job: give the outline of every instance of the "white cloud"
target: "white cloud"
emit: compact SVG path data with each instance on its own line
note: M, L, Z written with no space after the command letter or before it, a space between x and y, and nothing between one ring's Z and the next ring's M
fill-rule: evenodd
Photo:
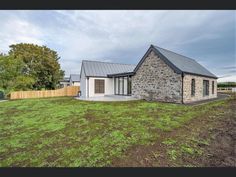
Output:
M184 51L183 45L188 46L203 40L210 40L219 38L222 34L223 26L229 24L229 18L222 18L227 15L228 11L138 11L140 10L130 11L123 10L117 11L93 11L89 10L67 11L59 11L44 11L21 11L20 15L11 15L5 20L0 17L2 21L2 25L0 29L0 50L8 50L8 45L20 42L27 42L39 44L44 44L57 51L61 57L61 66L68 73L76 72L80 70L80 62L84 59L89 59L118 62L125 61L121 59L132 55L132 61L137 63L140 58L136 56L142 56L151 43L174 50L180 51ZM33 20L27 17L30 16L35 18ZM115 58L107 58L111 56L115 56ZM207 66L212 63L206 62ZM113 61L116 59L120 59L120 61ZM14 14L15 10L10 13Z
M0 41L1 39L0 45L0 49L5 53L9 50L8 46L12 44L21 43L32 43L41 45L45 43L44 42L42 39L43 34L42 33L40 29L36 26L22 19L16 17L12 18L12 17L8 19L2 22L1 21L0 36Z
M217 78L217 82L236 82L236 75L230 75L232 76L228 76L220 77L218 80Z

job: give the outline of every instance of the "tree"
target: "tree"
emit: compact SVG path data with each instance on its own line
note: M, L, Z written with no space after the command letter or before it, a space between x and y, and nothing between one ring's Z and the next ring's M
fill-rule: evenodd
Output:
M24 64L22 60L16 59L11 56L1 55L0 58L0 89L2 89L7 93L14 90L26 90L30 89L35 81L33 78L28 75L23 74L23 72Z
M32 86L35 89L43 89L41 88L50 89L54 89L56 88L58 84L60 79L62 79L64 75L64 70L63 72L60 68L59 59L58 55L56 51L52 50L45 46L40 46L32 44L21 43L19 44L11 45L10 48L9 55L16 59L24 61L23 62L23 74L31 77L34 78L35 82Z

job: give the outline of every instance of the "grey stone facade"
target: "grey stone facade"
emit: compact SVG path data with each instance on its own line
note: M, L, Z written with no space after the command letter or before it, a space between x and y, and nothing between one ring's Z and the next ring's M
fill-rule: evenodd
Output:
M182 103L182 78L181 74L179 74L175 73L162 59L160 59L152 50L141 65L136 72L134 76L132 76L132 95L135 97L148 100L153 100L167 102Z
M217 96L217 80L213 78L199 76L187 74L185 76L184 74L183 85L183 102L186 103L192 102L195 101L203 100L207 99L216 98ZM209 82L209 95L203 96L203 80L208 80ZM195 81L195 94L193 95L191 95L191 84L193 78ZM214 81L214 92L212 89L212 81Z

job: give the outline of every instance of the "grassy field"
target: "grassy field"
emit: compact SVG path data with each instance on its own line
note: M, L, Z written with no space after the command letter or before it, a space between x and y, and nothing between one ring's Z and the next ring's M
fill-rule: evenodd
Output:
M61 97L63 98L35 99L21 100L4 102L0 102L0 166L66 166L70 167L85 166L110 166L115 158L123 158L126 151L134 146L141 145L151 145L158 141L162 132L170 132L182 126L190 120L208 113L217 113L217 107L223 107L227 105L225 101L217 101L202 105L194 106L188 106L176 104L163 103L139 101L123 102L89 102L76 100L72 98ZM172 145L176 141L172 139L168 139L162 143L166 145ZM170 151L170 157L175 158L175 151ZM183 147L182 151L192 151L187 147Z

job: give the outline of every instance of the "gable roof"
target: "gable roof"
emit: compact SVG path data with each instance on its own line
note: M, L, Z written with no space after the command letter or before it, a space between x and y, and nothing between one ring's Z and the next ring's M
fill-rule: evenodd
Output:
M80 82L80 75L78 74L71 74L70 77L70 81L75 82Z
M103 62L99 61L95 61L83 60L82 63L82 67L83 67L85 72L85 76L105 77L108 77L106 76L112 74L123 73L132 72L136 66L136 65L125 64L115 63Z
M203 76L215 78L217 78L217 76L216 76L209 71L204 67L198 63L193 59L190 58L176 53L166 49L161 48L157 46L151 45L150 47L144 56L140 61L136 67L134 71L135 73L144 61L146 57L150 52L150 51L154 51L161 59L177 73L186 73Z

